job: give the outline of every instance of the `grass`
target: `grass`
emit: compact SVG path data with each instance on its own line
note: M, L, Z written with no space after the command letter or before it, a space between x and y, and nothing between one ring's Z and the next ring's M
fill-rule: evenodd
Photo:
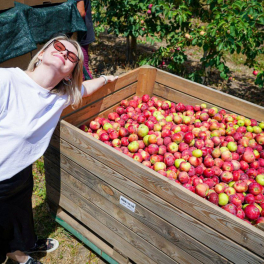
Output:
M49 237L54 238L58 240L60 244L59 248L55 251L49 254L42 253L32 254L32 257L37 259L43 263L56 264L71 264L75 263L82 264L100 264L104 263L97 255L90 251L82 242L77 239L70 233L61 226L52 218L46 199L45 172L44 161L43 156L33 164L33 171L34 185L32 201L33 207L33 211L35 227L35 231L39 238L45 238ZM18 263L11 260L7 260L6 264L11 264Z

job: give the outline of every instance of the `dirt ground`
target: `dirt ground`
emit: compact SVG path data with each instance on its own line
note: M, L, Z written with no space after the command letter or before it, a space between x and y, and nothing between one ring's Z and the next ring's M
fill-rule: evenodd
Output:
M104 261L81 242L72 235L53 220L49 211L46 201L45 176L44 164L43 157L34 163L34 180L35 184L33 198L33 209L36 233L40 237L52 237L57 239L60 243L60 247L55 251L47 255L43 254L36 254L32 256L46 264L48 263L53 264L104 264ZM94 78L102 74L106 74L120 75L129 71L139 66L137 64L132 67L126 64L126 55L125 57L126 45L125 38L117 38L111 35L101 34L97 41L90 45L90 68ZM230 56L226 56L227 62L232 72L233 80L227 82L222 80L216 72L212 74L212 81L208 86L213 88L249 101L264 106L264 89L261 89L254 85L254 77L252 74L253 69L249 69L242 64L245 59L242 55L234 55ZM184 66L191 72L200 65L199 60L201 56L202 52L199 48L189 48L186 52L188 59ZM165 43L158 43L153 46L145 43L144 39L140 39L138 46L137 56L151 54L153 49L157 49L161 45ZM7 259L6 264L13 264L16 262ZM165 66L162 70L166 70Z
M262 106L264 106L264 88L260 88L253 83L256 77L252 74L253 69L243 65L246 57L241 54L235 54L231 55L227 54L225 57L227 64L231 71L232 80L226 81L222 79L217 71L212 71L210 83L207 86ZM120 75L140 66L136 63L133 67L126 64L126 39L107 34L101 34L97 41L90 45L90 68L94 77L97 77L102 74L107 74ZM188 59L183 66L190 74L192 71L201 65L199 61L202 56L202 50L198 47L186 47L186 53ZM166 44L164 42L153 45L147 44L144 38L139 38L138 41L137 57L144 56L148 54L151 55L153 51ZM264 56L258 58L264 63ZM166 71L166 66L161 69Z

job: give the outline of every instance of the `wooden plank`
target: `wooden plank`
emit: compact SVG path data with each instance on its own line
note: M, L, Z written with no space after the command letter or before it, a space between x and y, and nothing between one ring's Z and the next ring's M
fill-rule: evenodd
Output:
M60 155L56 150L49 148L45 155L45 166L54 179L60 175L62 182L66 177L64 171L61 171L57 164L64 170L83 183L83 184L88 186L95 191L123 210L137 219L142 223L152 229L161 236L162 236L170 242L195 257L203 263L229 263L226 259L186 234L163 219L154 214L132 198L121 192L96 176L89 171L83 168L62 154ZM132 212L121 205L119 201L121 195L136 204L136 211ZM157 247L163 250L164 246L160 246L158 241L156 241ZM155 237L147 235L146 239L150 238L154 241ZM109 175L113 173L109 168ZM104 180L108 180L108 178L104 178ZM53 185L49 181L49 185ZM88 159L86 163L89 163ZM94 163L90 165L93 166Z
M105 110L100 112L89 118L77 124L76 123L76 127L79 127L81 125L86 124L86 125L90 123L93 119L96 119L94 118L98 116L100 117L107 118L109 113L114 112L119 105L120 107L120 102L118 102L118 103L110 107ZM134 94L128 97L124 99L126 99L130 100L135 94Z
M57 205L53 206L55 205L50 201L49 202L49 206L50 208L56 215L58 217L69 225L75 230L79 233L83 235L82 236L86 238L110 257L115 260L119 263L128 263L129 259L124 257L124 256L119 253L97 236L86 227L79 222L71 216L61 208L57 209Z
M149 258L134 247L132 246L125 240L103 224L95 218L85 210L85 206L81 201L77 205L70 197L70 199L63 194L59 192L51 186L47 184L46 187L47 188L48 200L53 201L60 197L58 205L68 212L85 225L92 230L101 237L102 237L109 243L120 250L122 252L128 257L137 263L148 264L156 263L151 259Z
M95 192L88 188L84 186L84 188L88 191L87 193L79 192L82 184L77 182L72 182L73 185L69 186L62 181L59 184L60 189L56 188L56 183L54 180L52 183L52 187L56 189L63 195L70 199L77 205L81 207L88 213L114 232L125 240L145 255L156 262L156 263L165 264L180 263L179 262L172 259L152 245L143 239L124 225L118 221L112 216L110 214L114 210L115 212L115 206L109 202L104 198L94 194ZM107 206L109 206L108 210L109 214L97 206L99 204L107 210ZM182 263L186 263L186 258L180 255L179 261L180 259ZM116 215L120 214L121 218L122 213L120 210L116 212ZM196 262L188 261L188 263L201 263L197 261ZM54 176L50 174L49 179L51 180ZM124 220L126 218L123 213ZM132 219L127 219L128 222ZM135 229L138 226L134 226Z
M167 221L176 227L180 229L207 246L232 261L241 258L243 259L242 263L262 263L264 259L261 259L224 236L220 233L209 227L199 220L197 220L176 207L168 203L163 199L158 197L155 192L150 193L147 178L145 181L145 185L141 186L129 179L132 173L135 175L142 173L130 168L124 173L126 177L117 172L118 168L123 162L119 165L115 160L111 160L111 153L109 157L112 164L109 166L109 162L105 165L97 160L100 155L101 156L108 156L109 152L105 148L103 152L97 150L89 141L88 144L92 149L87 148L87 143L83 143L83 140L80 140L80 144L82 144L89 154L87 154L65 141L54 136L51 142L52 146L59 147L62 153L86 169L89 170L103 180L107 181L110 185L126 194L127 196L137 200L139 204L140 204ZM160 185L153 177L152 182L153 187L159 189ZM171 189L169 185L162 187L166 192ZM193 195L194 205L196 207L195 197ZM178 201L176 196L174 203ZM113 170L108 171L111 166ZM134 163L133 163L134 167L138 166ZM92 160L89 155L93 156ZM144 177L147 176L145 171ZM222 217L218 217L221 221ZM79 135L78 140L81 139ZM149 169L150 173L153 172ZM102 157L98 159L102 160ZM178 237L177 233L175 237ZM86 136L90 138L87 134Z
M254 227L249 225L242 220L236 217L197 195L187 190L180 185L170 180L156 172L137 162L120 152L108 146L102 142L88 135L84 132L68 123L63 120L60 123L60 136L86 153L91 155L113 169L126 176L131 180L144 187L161 198L206 224L212 228L229 237L233 240L263 257L264 255L264 247L263 245L264 233Z
M157 233L136 218L131 214L127 213L123 208L111 202L106 198L102 195L91 188L90 187L74 177L63 169L60 170L60 178L56 173L57 168L55 168L55 172L49 170L53 177L48 179L48 184L54 187L57 186L57 189L60 190L60 181L71 187L74 191L80 194L88 200L110 215L125 226L142 238L145 243L153 245L155 247L154 252L151 253L151 247L148 251L148 254L157 255L156 257L161 256L162 257L163 253L167 255L171 258L180 263L202 263L195 258ZM50 161L48 163L49 167L57 166ZM91 174L87 171L85 175L87 177L91 177ZM104 188L107 191L105 183L103 183ZM74 166L78 166L76 163ZM75 167L75 172L77 169Z
M168 87L164 85L157 83L155 83L154 86L153 94L158 96L164 100L169 100L173 102L179 103L180 102L186 105L201 105L202 103L206 103L207 107L208 108L215 107L215 106L219 108L220 107L200 99L194 97L184 93ZM231 113L229 110L225 109L227 113Z
M73 113L86 106L102 98L120 90L127 86L137 82L139 70L139 68L136 69L131 71L120 76L119 77L116 82L109 83L100 88L100 89L91 95L83 98L81 106L77 109L73 110L71 106L68 107L62 112L61 117L62 119L69 115L69 114Z
M264 120L264 107L262 107L252 103L216 90L180 77L166 72L161 70L157 70L156 82L172 88L190 95L199 99L204 100L211 103L223 108L240 114L257 120L260 121Z
M142 96L145 94L152 96L153 92L154 83L155 83L157 69L153 67L146 65L147 66L142 66L139 71L138 78L137 88L136 95L138 96Z
M86 107L81 109L75 113L64 118L66 121L74 125L78 124L89 118L110 107L116 104L122 100L124 98L130 96L136 92L136 90L137 84L135 83L130 85L124 89L120 90L117 92L97 101L96 103L89 105Z

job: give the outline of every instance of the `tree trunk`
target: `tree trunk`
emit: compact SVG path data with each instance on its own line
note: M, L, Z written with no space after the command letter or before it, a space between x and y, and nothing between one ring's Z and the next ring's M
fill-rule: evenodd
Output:
M204 70L203 68L204 72L204 77L202 78L203 80L202 84L207 85L209 82L209 76L211 71L211 67L205 67L205 64L204 66ZM204 51L203 58L204 58L208 55L208 51Z
M126 47L127 45L126 54L126 59L128 63L130 60L130 39L128 35L126 38Z
M131 65L133 65L135 62L136 58L137 42L137 38L133 36L127 36L126 41L127 48L126 52L126 56L127 62Z
M137 42L137 38L133 36L131 36L131 55L130 60L131 58L131 64L134 64L136 59Z

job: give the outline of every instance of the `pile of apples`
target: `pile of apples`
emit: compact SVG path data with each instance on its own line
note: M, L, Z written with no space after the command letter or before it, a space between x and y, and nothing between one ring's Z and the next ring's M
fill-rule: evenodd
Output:
M225 109L219 110L215 107L208 109L206 104L192 106L168 101L162 101L146 94L141 97L135 96L130 101L122 100L116 111L109 114L107 119L98 117L91 121L89 125L79 126L82 130L166 177L180 184L184 187L238 217L251 224L264 223L264 131L264 121L258 124L256 120L235 114L226 113Z

